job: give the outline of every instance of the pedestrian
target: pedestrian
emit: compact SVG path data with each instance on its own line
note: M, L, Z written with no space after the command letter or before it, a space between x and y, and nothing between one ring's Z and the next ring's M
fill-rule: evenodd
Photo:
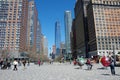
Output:
M0 66L2 70L3 61L2 58L0 61Z
M18 66L21 66L21 62L22 61L18 60Z
M74 59L73 64L76 65L77 65L77 63L76 59Z
M109 60L110 60L110 64L111 74L114 75L115 75L115 61L113 56L111 56Z
M31 65L30 64L30 60L28 60L28 62L27 66Z
M23 66L25 70L26 63L26 60L23 60L22 64L23 62Z
M14 69L12 70L17 70L17 68L18 62L15 60L14 59L13 66L14 64Z
M39 58L38 63L39 67L41 62Z
M86 64L88 68L88 70L91 70L93 65L92 64L90 59L88 58L86 62Z
M8 69L12 68L11 67L11 62L9 61L8 60L7 65Z

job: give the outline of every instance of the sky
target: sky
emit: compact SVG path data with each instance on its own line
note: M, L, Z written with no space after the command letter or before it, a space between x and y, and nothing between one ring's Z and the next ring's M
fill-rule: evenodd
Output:
M48 49L50 52L50 47L51 49L53 44L54 46L55 42L55 23L58 19L60 22L61 38L61 41L64 42L65 42L65 33L64 18L64 13L66 10L70 10L72 14L72 18L74 18L74 9L76 0L35 0L38 12L38 17L41 24L41 27L43 35L46 36L46 37L48 41Z

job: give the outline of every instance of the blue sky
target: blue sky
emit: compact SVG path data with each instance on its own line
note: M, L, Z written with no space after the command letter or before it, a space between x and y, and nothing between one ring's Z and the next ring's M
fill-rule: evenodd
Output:
M66 10L70 10L72 13L72 17L74 17L74 11L75 1L77 0L35 0L36 2L36 4L38 12L38 17L40 21L41 25L42 33L47 37L48 41L48 49L52 48L52 46L55 42L55 33L54 35L55 31L55 23L58 19L60 21L61 33L61 41L64 42L65 40L64 41L65 37L65 35L64 28L65 30L64 25L64 11Z

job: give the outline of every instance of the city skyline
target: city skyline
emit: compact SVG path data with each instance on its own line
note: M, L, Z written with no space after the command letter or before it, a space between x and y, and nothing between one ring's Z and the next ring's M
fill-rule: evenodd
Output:
M65 25L64 20L64 13L66 10L70 10L72 15L72 19L74 16L74 7L76 0L57 0L59 1L55 0L49 0L51 1L47 0L35 0L36 2L36 4L38 11L39 14L38 15L41 25L42 29L42 33L47 37L48 41L48 49L53 48L51 47L55 44L54 41L55 43L54 39L55 41L54 32L55 34L54 29L54 24L56 20L59 20L61 24L61 41L64 42L65 42L65 30L64 30L65 28L64 23ZM50 53L50 50L49 51Z

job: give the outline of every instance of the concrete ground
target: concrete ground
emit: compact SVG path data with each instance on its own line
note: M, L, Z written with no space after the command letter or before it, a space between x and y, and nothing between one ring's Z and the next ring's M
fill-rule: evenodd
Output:
M107 69L103 69L101 64L93 64L93 69L91 70L87 70L87 66L85 65L81 68L83 69L79 69L79 66L74 66L73 64L65 63L52 63L54 64L45 63L39 67L38 65L35 65L31 63L30 66L26 66L25 70L23 67L24 66L19 66L17 71L13 71L13 67L12 65L12 69L2 70L0 70L0 80L120 80L120 67L116 67L115 70L116 68L116 74L115 76L111 75L111 74L109 66Z

